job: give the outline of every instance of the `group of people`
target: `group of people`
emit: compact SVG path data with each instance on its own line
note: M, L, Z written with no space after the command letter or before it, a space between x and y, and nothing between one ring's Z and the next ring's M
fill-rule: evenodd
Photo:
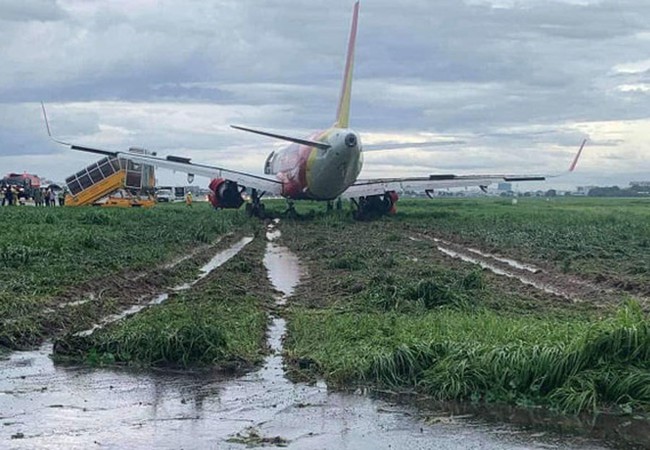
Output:
M13 185L0 186L0 195L2 198L2 206L25 205L28 200L32 199L35 206L56 206L57 199L60 207L64 205L64 192L60 191L58 194L54 189L48 188L43 189L37 188L31 190L31 192L27 192L24 187L21 187Z

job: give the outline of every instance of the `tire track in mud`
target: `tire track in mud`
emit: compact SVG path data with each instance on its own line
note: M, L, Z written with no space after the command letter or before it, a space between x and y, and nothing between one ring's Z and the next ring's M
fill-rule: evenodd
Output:
M185 262L193 258L200 258L203 253L207 252L216 247L222 242L224 238L232 236L230 233L219 238L211 244L200 246L193 249L185 255L173 259L169 262L163 264L158 267L161 271L171 271ZM85 298L60 302L51 307L44 309L44 313L51 313L56 311L56 309L65 309L71 307L76 307L81 306L87 303L99 300L104 292L111 288L107 287L100 290L89 291L81 295ZM144 279L151 275L151 271L145 271L137 273L130 277L125 277L124 279L134 283ZM94 280L89 283L96 284L98 280ZM118 274L116 277L120 277ZM145 295L141 297L147 297Z
M199 270L199 275L193 280L179 285L172 288L168 291L156 295L147 302L136 304L121 312L104 317L100 322L95 324L89 329L75 333L74 336L86 337L106 326L138 313L151 306L162 304L170 298L171 293L177 293L189 289L207 276L212 272L227 262L239 253L245 247L253 241L254 237L244 237L237 242L224 250L219 251L204 265Z
M439 252L449 257L480 266L483 270L488 270L496 275L503 276L517 280L521 283L532 287L538 290L575 303L587 302L599 308L618 303L631 294L599 286L572 276L548 271L533 265L502 256L489 253L477 249L423 234L417 234L409 237L411 240L432 242ZM646 305L650 302L644 297L635 297Z
M168 289L171 284L180 282L189 277L188 272L213 257L215 250L231 244L236 238L233 233L226 233L210 244L200 245L190 250L185 254L159 265L140 271L125 270L106 276L99 277L68 288L61 293L43 302L43 306L37 311L25 314L18 319L0 321L0 328L4 331L0 336L0 344L11 350L34 348L58 334L77 331L86 327L90 327L108 317L153 298Z
M207 255L217 248L226 240L234 237L234 233L230 233L221 236L211 244L199 246L191 250L184 255L175 258L168 262L148 270L132 273L115 274L86 282L80 286L72 288L69 292L62 295L58 299L67 299L88 296L86 299L65 301L57 303L56 308L63 308L82 305L91 301L99 299L106 292L115 287L137 293L140 286L146 287L150 280L156 277L156 273L171 274L173 270L177 268L187 261L195 259L200 260L207 259ZM141 296L151 295L151 292L146 292Z

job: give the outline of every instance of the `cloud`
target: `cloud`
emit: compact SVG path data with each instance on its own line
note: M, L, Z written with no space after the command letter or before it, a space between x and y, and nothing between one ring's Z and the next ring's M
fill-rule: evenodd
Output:
M189 154L197 160L258 172L267 153L281 144L227 128L231 122L299 134L330 125L334 118L352 5L350 0L314 0L307 6L297 0L267 0L263 2L159 0L97 2L82 0L4 2L0 7L0 162L6 171L30 169L10 166L22 162L51 172L51 178L64 179L76 158L84 165L86 157L52 145L44 134L38 102L46 99L56 134L79 143L119 149L142 145L164 153ZM431 171L496 171L501 172L563 170L583 137L591 138L579 170L621 177L650 168L645 152L650 140L645 133L650 74L647 50L650 37L650 3L639 0L606 1L586 0L443 0L434 2L422 0L362 2L352 103L352 124L370 145L383 143L391 150L367 153L365 171L377 176L397 173L413 175ZM450 147L433 145L439 140L457 143ZM65 165L51 163L65 156Z
M66 14L62 8L58 5L56 0L22 0L18 2L4 2L0 4L0 23L5 22L19 22L36 21L40 22L55 21L61 20L65 18Z

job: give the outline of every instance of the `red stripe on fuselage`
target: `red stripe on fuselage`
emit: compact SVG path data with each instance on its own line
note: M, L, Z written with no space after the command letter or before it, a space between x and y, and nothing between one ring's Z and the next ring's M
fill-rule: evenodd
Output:
M307 178L308 162L311 154L315 149L311 147L297 144L292 144L279 151L274 163L275 174L278 180L282 182L283 186L282 196L291 199L311 199ZM311 140L318 140L326 133L322 132L317 132L307 138Z

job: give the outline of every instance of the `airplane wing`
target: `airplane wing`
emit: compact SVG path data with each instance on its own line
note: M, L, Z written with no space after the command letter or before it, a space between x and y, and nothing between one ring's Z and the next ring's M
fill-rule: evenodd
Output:
M164 168L193 175L198 175L213 178L221 178L238 183L239 185L259 190L274 195L282 195L282 182L273 179L251 174L203 164L193 163L188 158L173 156L169 156L162 158L154 156L137 154L128 152L115 152L115 156L122 159L127 159L138 163L150 165L160 168ZM75 146L71 146L72 149L81 150L86 150Z
M150 165L160 168L164 168L193 175L198 175L213 178L221 178L238 183L239 185L259 190L274 195L282 195L282 183L277 180L256 175L203 164L193 163L189 158L174 156L168 156L164 158L155 156L129 152L111 151L89 147L81 146L58 140L52 136L44 105L42 105L44 117L49 137L58 144L68 146L72 149L109 156L132 161L136 163Z
M434 190L456 187L479 187L484 190L488 185L499 182L543 181L547 179L563 175L574 171L586 142L586 138L582 143L568 170L564 173L551 175L496 175L492 174L478 175L431 175L427 177L374 179L366 180L359 180L352 185L342 194L342 198L356 198L382 194L392 191L401 192L408 191L425 192L429 193Z

